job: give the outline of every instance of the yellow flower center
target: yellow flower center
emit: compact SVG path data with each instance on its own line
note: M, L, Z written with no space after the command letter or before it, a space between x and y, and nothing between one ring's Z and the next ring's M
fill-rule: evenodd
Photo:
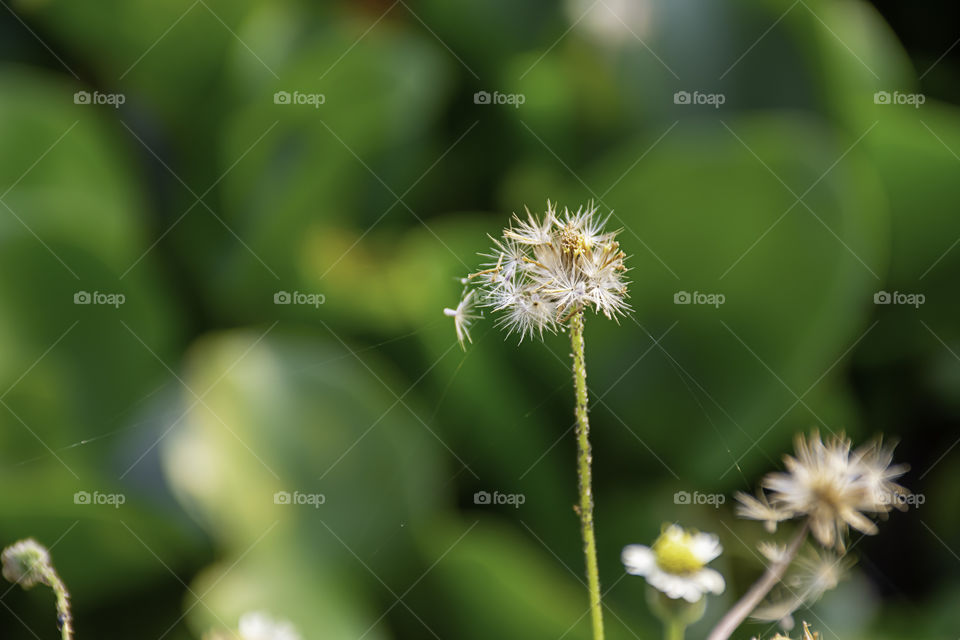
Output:
M586 240L582 234L576 229L574 225L568 223L561 229L560 234L561 246L564 253L573 253L574 256L584 255L589 247L587 245Z
M686 532L669 529L663 532L653 545L653 549L657 565L664 571L674 574L687 574L699 571L704 565L693 552L693 537Z

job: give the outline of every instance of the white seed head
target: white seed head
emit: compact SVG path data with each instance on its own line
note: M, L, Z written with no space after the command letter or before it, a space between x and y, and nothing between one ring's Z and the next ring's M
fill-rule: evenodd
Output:
M796 437L795 456L785 456L786 472L769 473L761 483L766 492L761 491L757 498L741 493L736 496L740 503L736 510L740 516L765 522L772 533L778 521L806 516L812 535L825 547L844 551L849 527L870 535L877 533L876 524L864 514L885 514L895 507L903 509L908 491L893 481L907 471L906 465L892 465L892 448L875 441L852 452L850 440L841 435L824 442L815 431L809 438Z
M778 587L768 599L754 610L751 616L758 621L775 622L791 618L794 612L801 608L808 608L820 599L826 592L835 589L856 562L851 557L837 554L831 550L808 545L793 561L788 572Z
M565 209L561 215L548 200L546 212L540 218L526 210L526 218L515 215L511 223L493 243L480 270L466 278L476 294L476 304L502 313L498 324L510 334L516 332L522 341L527 336L542 337L545 330L553 332L565 324L571 315L583 309L591 309L613 319L628 312L625 255L616 239L617 231L604 231L607 220L598 219L595 206L582 207L575 212ZM457 318L455 310L444 310L447 315ZM462 345L461 327L459 323L456 331Z
M38 584L46 584L48 580L48 575L52 570L51 558L48 550L33 539L25 539L6 548L2 553L2 573L5 579L22 587L28 589Z
M783 562L786 557L786 546L784 545L768 541L762 541L756 545L758 550L771 564Z

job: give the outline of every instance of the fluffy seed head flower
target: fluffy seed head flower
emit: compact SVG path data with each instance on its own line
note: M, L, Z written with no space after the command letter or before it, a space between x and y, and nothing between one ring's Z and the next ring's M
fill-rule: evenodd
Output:
M820 599L826 592L835 588L846 575L855 562L850 556L839 555L828 549L818 548L808 545L794 560L778 591L766 602L757 607L750 616L756 620L766 622L787 621L788 628L793 613L802 607L808 608Z
M33 539L24 539L4 549L0 557L2 561L2 575L9 581L19 585L25 589L29 589L39 584L50 586L56 597L57 625L61 632L61 637L67 640L73 639L73 623L70 605L70 595L66 587L54 568L49 551Z
M808 546L795 559L792 565L794 573L786 578L788 584L803 597L805 602L808 606L820 598L826 592L835 588L855 564L855 560L849 555L839 555L831 550Z
M685 530L677 525L667 525L651 547L640 545L629 545L623 549L622 560L628 573L645 577L649 584L673 599L682 598L691 603L699 601L707 592L719 594L724 590L725 584L721 574L705 565L721 554L722 548L715 535Z
M786 552L787 550L785 545L767 541L762 541L756 545L758 550L770 563L776 564L775 563L783 562L786 557Z
M776 522L796 517L806 517L812 534L823 546L843 552L846 542L845 538L850 527L869 535L877 533L877 526L864 513L885 514L895 507L906 508L904 497L910 492L892 481L907 471L905 465L892 465L892 448L884 445L878 440L851 452L850 440L841 435L824 442L815 431L808 439L798 435L795 444L795 456L785 456L786 472L770 473L763 479L762 486L768 493L761 492L757 499L742 493L737 496L740 503L736 512L743 517L764 521L769 529L775 528Z
M522 339L528 336L542 336L545 330L553 332L575 312L589 308L613 320L628 312L625 255L616 239L618 231L604 231L607 219L599 219L595 206L582 207L574 213L566 209L560 214L549 200L542 218L526 211L526 218L515 216L500 238L495 240L482 269L466 278L468 285L474 287L465 293L464 300L475 291L477 304L502 313L499 323L509 333L518 333ZM446 314L456 318L453 310L445 310ZM458 339L463 343L459 324Z
M25 589L41 584L48 584L48 573L52 571L51 558L47 549L32 539L25 539L5 548L2 554L2 573L5 579L13 583L17 583Z

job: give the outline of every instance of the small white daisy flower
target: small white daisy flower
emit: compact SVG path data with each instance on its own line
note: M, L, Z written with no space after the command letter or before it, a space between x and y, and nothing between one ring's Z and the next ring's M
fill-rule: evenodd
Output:
M623 549L622 560L628 573L643 576L650 585L673 599L681 598L691 603L697 602L707 593L721 594L726 586L720 573L704 566L721 554L722 548L716 535L693 531L688 531L677 525L668 525L651 547L640 545L629 545Z
M240 618L237 633L229 632L218 632L206 635L206 640L261 640L303 640L294 626L288 621L274 619L266 613L260 612L250 612L243 614Z
M239 634L243 640L302 640L292 624L286 621L276 620L261 612L251 612L243 615L239 621Z

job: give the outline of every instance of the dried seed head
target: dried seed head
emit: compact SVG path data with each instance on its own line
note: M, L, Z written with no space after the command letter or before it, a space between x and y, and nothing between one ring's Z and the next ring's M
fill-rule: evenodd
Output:
M528 336L542 336L544 331L554 331L565 324L573 313L589 308L612 319L628 313L625 256L616 240L617 231L604 231L606 220L599 220L594 205L572 212L565 209L561 215L548 200L546 212L539 218L527 210L525 219L515 215L510 226L503 230L501 239L494 239L491 251L483 255L487 260L479 271L469 276L463 302L476 292L475 303L502 313L498 324L510 333L517 332L522 339ZM456 320L458 339L463 343L463 324L454 310L444 311Z
M2 554L2 571L4 578L13 583L18 584L26 590L38 584L44 584L48 582L47 575L52 569L50 554L47 549L32 539L27 539L18 542L6 548Z
M25 589L29 589L39 584L46 585L52 589L56 597L57 623L62 640L71 640L73 636L73 625L70 604L70 595L54 567L48 549L32 539L24 539L4 549L0 558L2 562L2 575L9 581L19 585Z
M762 485L766 492L761 491L757 498L741 493L737 497L740 502L736 511L740 516L765 522L769 530L773 530L777 522L798 517L807 517L812 535L826 548L835 548L842 553L845 547L847 534L850 527L869 535L877 533L876 524L864 514L885 514L893 508L906 508L904 497L910 492L893 481L908 470L905 465L892 465L892 448L875 441L852 452L850 440L840 435L824 443L815 431L809 438L797 436L794 456L785 456L786 472L770 473L764 479Z
M808 608L820 599L826 592L835 588L856 562L848 555L840 555L832 551L808 545L796 558L778 588L771 597L752 612L751 617L758 621L773 622L791 619L794 612L801 608Z

